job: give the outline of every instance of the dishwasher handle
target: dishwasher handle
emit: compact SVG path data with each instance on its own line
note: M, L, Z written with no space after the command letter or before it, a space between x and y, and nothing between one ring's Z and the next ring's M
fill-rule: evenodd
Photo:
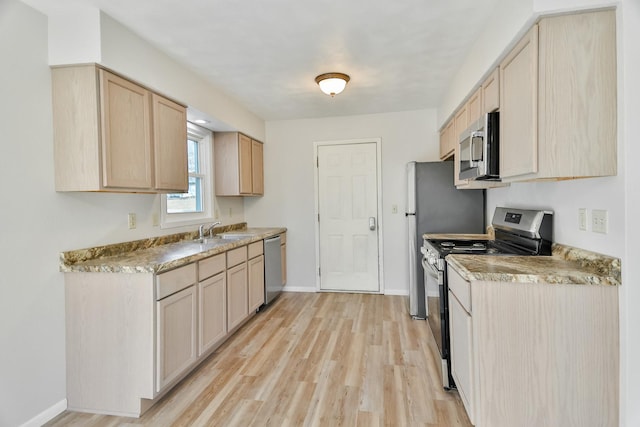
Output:
M273 237L264 239L264 242L267 243L273 243L277 240L279 244L281 239L280 235L278 235Z

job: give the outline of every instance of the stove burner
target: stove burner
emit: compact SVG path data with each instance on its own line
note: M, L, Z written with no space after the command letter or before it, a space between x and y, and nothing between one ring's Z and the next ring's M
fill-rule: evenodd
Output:
M486 251L487 247L485 243L477 242L474 243L457 245L452 248L455 251L476 252Z
M445 248L450 248L455 246L455 244L454 242L446 241L445 242L441 242L440 245Z

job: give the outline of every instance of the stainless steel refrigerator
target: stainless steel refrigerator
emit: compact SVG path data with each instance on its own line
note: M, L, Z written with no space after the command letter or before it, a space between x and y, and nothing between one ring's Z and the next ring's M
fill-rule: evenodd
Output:
M416 319L425 319L428 315L426 301L426 293L420 248L423 242L423 233L485 233L485 190L457 190L454 184L454 161L443 162L411 162L407 164L407 194L405 214L407 223L409 256L409 295L408 302L409 314Z

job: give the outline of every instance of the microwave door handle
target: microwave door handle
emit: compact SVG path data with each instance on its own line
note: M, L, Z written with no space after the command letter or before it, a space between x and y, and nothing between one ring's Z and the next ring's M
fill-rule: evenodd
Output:
M473 168L474 166L473 156L474 148L473 149L474 143L474 136L475 132L471 132L469 138L470 142L469 147L469 168Z
M481 138L482 140L484 136L484 132L480 131L474 131L476 132L471 132L470 137L470 143L469 164L469 168L478 166L478 162L474 160L474 140L477 138Z

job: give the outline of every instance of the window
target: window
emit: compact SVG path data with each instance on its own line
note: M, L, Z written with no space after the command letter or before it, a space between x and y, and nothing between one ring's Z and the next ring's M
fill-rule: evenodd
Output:
M213 206L212 171L212 157L211 153L212 137L210 131L189 123L187 127L188 132L187 139L189 184L188 193L174 193L161 196L161 206L162 228L167 228L200 223L212 218Z

